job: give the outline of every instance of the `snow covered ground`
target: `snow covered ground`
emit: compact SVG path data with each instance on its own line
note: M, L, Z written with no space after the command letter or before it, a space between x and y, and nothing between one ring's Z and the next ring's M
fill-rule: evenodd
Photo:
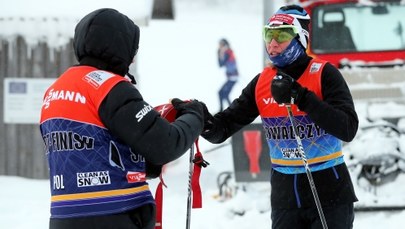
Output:
M194 98L204 101L213 113L218 110L217 92L224 80L224 71L217 66L216 53L219 39L223 37L227 38L235 52L241 77L232 94L234 98L251 78L261 71L263 64L263 43L261 38L262 16L262 0L247 1L241 0L214 0L198 1L176 0L176 21L152 20L148 27L142 27L138 63L139 74L138 79L138 86L146 101L153 105L167 103L170 98L177 97L184 99ZM201 174L201 185L203 193L203 209L192 209L191 218L191 228L198 229L235 228L239 229L256 228L271 228L269 195L270 186L266 183L256 183L246 184L247 193L239 191L235 197L227 201L221 202L214 198L218 191L216 180L219 173L233 170L232 153L231 145L213 152L205 154L204 158L211 163ZM49 200L50 196L48 180L35 180L18 177L0 176L0 216L1 228L20 229L33 228L47 228L49 213ZM164 190L163 228L168 229L184 228L186 223L187 184L188 180L188 153L167 166L164 176L168 188ZM372 191L367 191L367 182L355 183L359 199L363 203L383 202L388 203L405 203L405 179L402 174L396 181L383 186L376 191L381 198L376 198ZM382 228L390 229L402 228L405 221L405 211L395 211L391 212L356 212L354 229ZM370 141L374 137L364 138L373 131L360 131L357 139L345 148L347 155L354 155L354 159L348 158L349 163L361 158L361 154L384 151L391 146L376 140L397 139L397 146L405 152L405 145L404 135L386 137L376 134L375 141ZM375 119L390 113L405 114L405 108L397 104L384 104L377 107L368 107L363 104L356 104L361 120L361 125L367 125L366 116L372 109ZM204 155L204 150L214 146L204 140L200 140L200 146ZM150 181L152 191L155 190L158 180ZM231 213L245 211L243 217ZM400 127L405 129L405 124L401 124ZM354 176L359 172L354 170Z

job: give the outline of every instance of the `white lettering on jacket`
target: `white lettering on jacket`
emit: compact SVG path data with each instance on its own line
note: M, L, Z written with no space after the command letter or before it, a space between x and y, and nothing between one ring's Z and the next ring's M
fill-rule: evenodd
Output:
M267 98L263 98L263 102L267 105L269 104L273 104L278 103L273 99L275 98L269 97Z
M69 101L77 103L85 104L86 102L86 97L82 95L78 92L61 90L55 91L53 90L55 89L51 89L48 93L48 95L44 98L43 105L45 109L49 108L50 105L52 101L61 100Z
M140 122L146 115L146 114L150 112L153 108L151 105L144 105L144 109L143 107L135 116L137 118L137 122Z
M95 171L93 172L83 172L77 173L77 187L88 187L92 186L109 185L111 184L111 179L109 173L109 171Z

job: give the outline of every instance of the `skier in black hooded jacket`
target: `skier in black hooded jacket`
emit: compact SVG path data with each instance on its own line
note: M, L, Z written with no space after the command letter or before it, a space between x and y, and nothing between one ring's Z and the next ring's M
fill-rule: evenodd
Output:
M317 229L324 228L314 197L299 148L285 104L291 105L294 122L304 150L326 220L327 225L331 229L348 229L353 227L354 215L353 203L357 200L349 172L345 163L342 151L342 141L350 142L355 136L358 128L358 119L350 91L340 72L332 65L326 61L308 56L305 51L308 46L310 17L302 7L295 5L282 6L271 18L263 29L263 35L268 55L272 65L263 69L262 73L255 76L228 108L211 117L205 106L205 123L203 137L213 143L221 143L245 126L251 123L260 115L270 152L271 162L271 210L272 228L279 229Z
M51 193L51 212L50 229L84 228L150 229L155 227L155 202L145 179L158 176L162 165L178 158L186 152L201 133L203 126L203 105L196 101L185 102L173 98L172 103L177 111L177 119L171 123L164 119L142 97L140 93L125 76L129 77L134 84L135 79L127 72L138 50L140 30L128 17L113 9L103 8L90 13L76 25L73 46L79 65L70 67L46 91L41 112L40 129L45 143L50 175Z

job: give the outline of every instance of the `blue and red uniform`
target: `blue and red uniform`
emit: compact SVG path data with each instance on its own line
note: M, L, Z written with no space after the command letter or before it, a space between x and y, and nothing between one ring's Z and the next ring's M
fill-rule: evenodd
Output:
M229 97L232 90L238 79L239 74L238 71L236 60L236 58L233 51L230 47L228 41L224 39L221 39L220 43L220 47L218 51L218 62L220 67L225 67L226 81L221 87L218 93L219 95L220 111L222 111L224 107L224 100L228 105L232 103Z
M208 141L214 143L221 143L245 126L253 122L260 116L268 144L270 148L269 153L271 157L271 172L270 176L271 190L272 228L296 228L300 225L306 226L303 218L319 219L311 189L305 170L301 156L297 149L297 144L287 112L283 104L279 105L274 99L271 93L270 83L279 70L295 79L303 87L307 88L306 92L297 103L292 105L293 114L303 145L322 206L328 221L328 225L333 225L337 228L349 228L344 226L351 223L353 219L353 202L357 201L350 175L342 154L342 141L351 141L357 132L358 120L354 105L349 89L340 72L329 63L303 55L286 68L281 69L273 68L265 68L260 74L256 75L242 91L239 97L233 101L229 107L209 118L208 122L202 135Z
M46 92L41 114L40 128L45 143L51 182L51 218L64 218L111 214L121 212L154 202L146 182L145 167L145 161L142 156L137 154L110 133L101 120L98 113L99 106L112 87L126 79L121 76L89 66L70 67Z
M226 76L231 79L234 80L236 80L239 73L238 72L236 60L235 56L232 49L228 48L226 48L223 54L218 56L218 62L220 67L225 67Z
M271 81L278 71L274 68L267 67L261 74L256 85L256 102L262 121L270 151L271 162L272 166L276 171L287 174L292 174L305 173L305 170L293 131L286 109L284 105L279 105L273 98L269 89ZM296 122L297 132L301 139L307 159L312 171L322 170L343 163L342 145L340 140L334 136L329 134L324 130L312 121L308 114L298 109L296 105L292 104L292 108ZM312 60L306 70L298 80L298 83L314 93L322 100L321 73L326 61Z

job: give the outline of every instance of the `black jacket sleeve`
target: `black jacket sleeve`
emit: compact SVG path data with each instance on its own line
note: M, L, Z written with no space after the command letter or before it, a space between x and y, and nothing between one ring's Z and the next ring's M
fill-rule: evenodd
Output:
M349 142L355 137L358 129L358 119L350 91L341 73L331 64L327 63L323 69L321 77L321 83L323 100L319 98L311 91L307 91L298 105L299 109L306 112L313 121L327 132L344 141ZM244 126L252 122L259 114L255 99L255 89L259 74L245 87L238 99L232 102L229 108L215 115L210 121L212 124L202 135L204 138L212 143L221 143ZM306 68L311 58L306 58L299 71L293 68L294 71L288 73L298 78Z
M347 85L341 73L334 66L328 63L324 66L321 78L322 94L323 100L317 97L313 92L309 91L304 96L298 105L299 109L306 112L313 121L327 132L343 141L349 142L355 137L358 127L358 119L351 94Z
M138 90L131 84L127 82L121 82L114 86L105 98L99 108L99 115L103 123L109 131L121 141L130 146L132 151L143 156L147 162L157 165L163 165L180 157L189 149L201 132L203 127L203 119L202 115L188 113L180 116L174 122L170 123L165 119L161 117L159 113L153 109L153 107L144 101Z
M242 91L239 97L232 102L228 108L223 111L218 113L209 119L210 124L208 128L201 134L205 139L212 143L220 143L224 141L235 133L242 128L252 122L257 118L259 114L258 109L256 105L255 94L255 89L257 82L258 78L260 74L258 74Z

